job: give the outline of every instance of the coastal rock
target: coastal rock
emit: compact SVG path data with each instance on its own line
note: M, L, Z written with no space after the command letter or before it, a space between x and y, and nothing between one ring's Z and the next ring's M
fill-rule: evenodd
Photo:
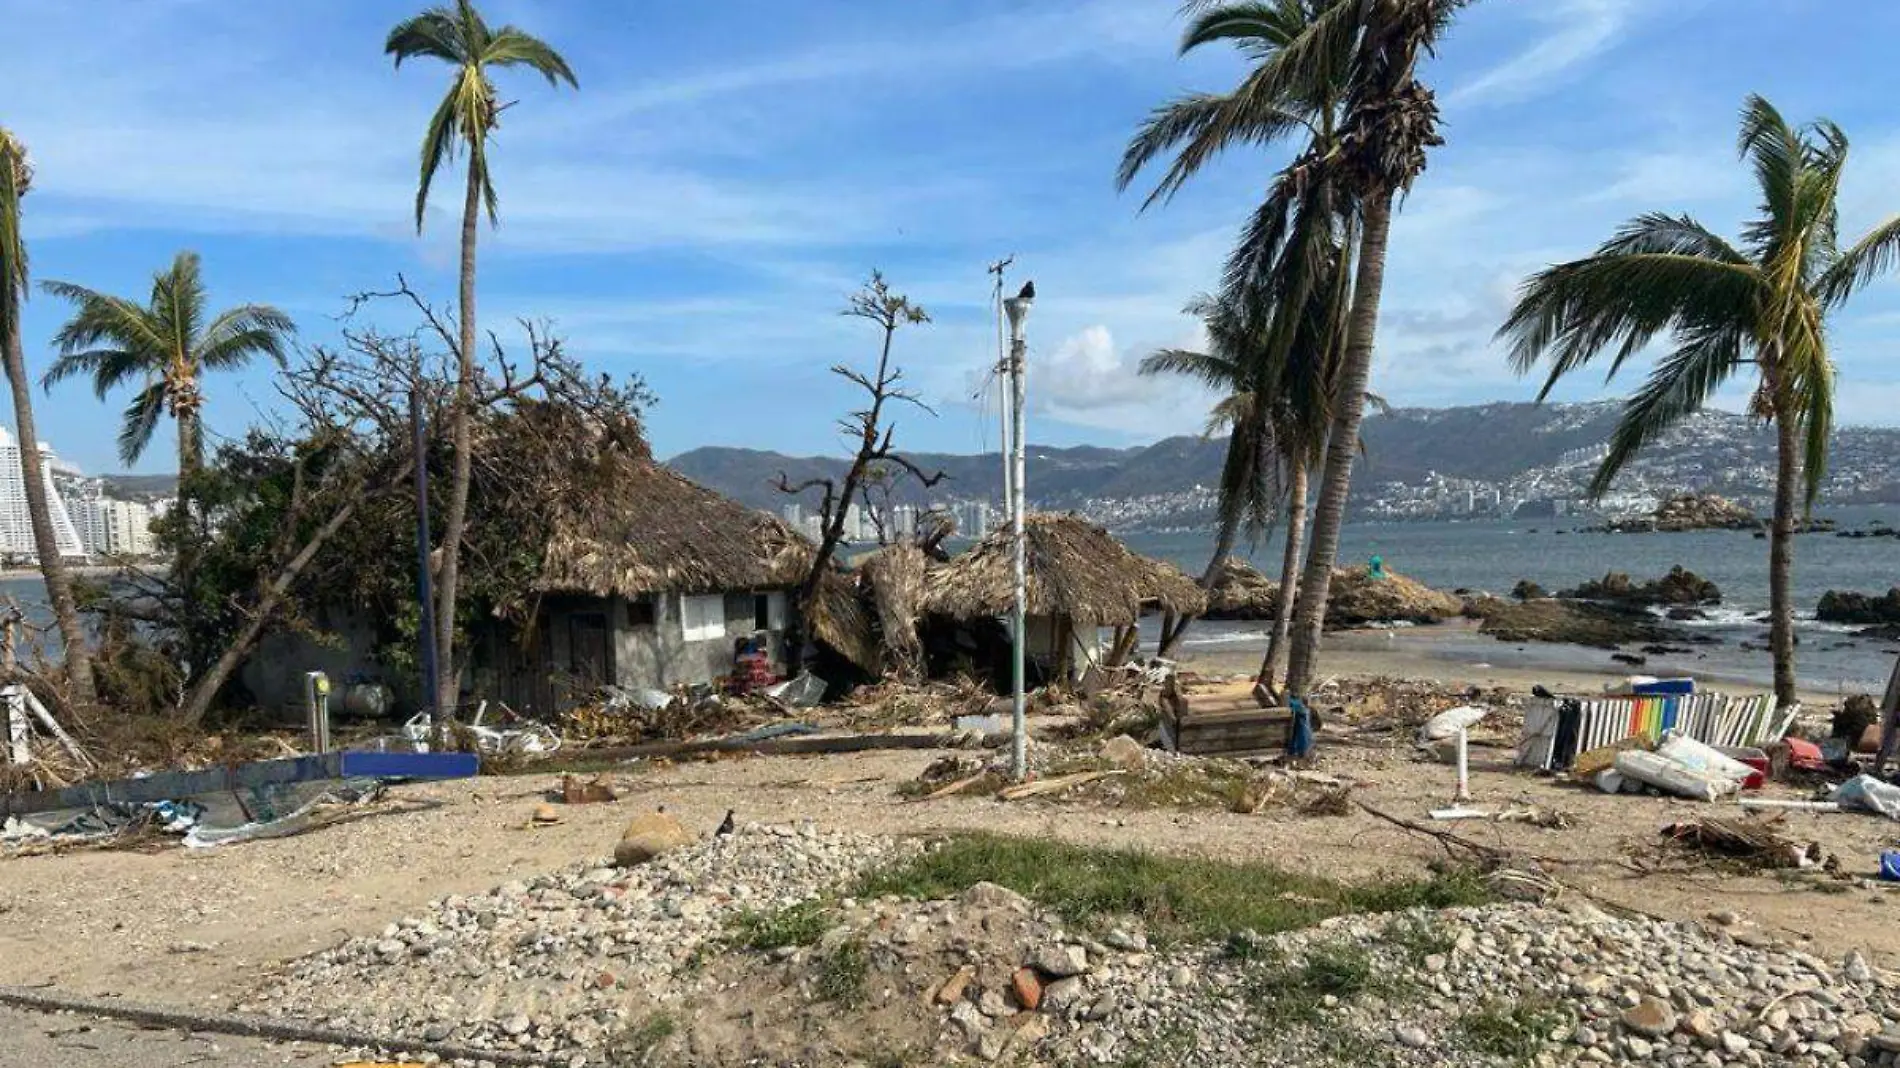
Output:
M1666 605L1671 606L1693 606L1719 604L1723 596L1716 584L1678 565L1660 578L1650 582L1638 584L1625 572L1609 572L1600 580L1592 580L1558 594L1562 599L1610 602L1628 606Z
M1480 631L1505 642L1552 642L1610 649L1629 644L1679 640L1680 635L1641 610L1615 605L1548 599L1517 602L1484 595L1465 604L1464 615L1480 620Z
M1824 593L1817 604L1816 613L1817 620L1836 623L1878 625L1900 625L1900 587L1889 588L1885 595L1872 595L1849 591L1828 590Z
M1712 529L1757 530L1762 522L1748 508L1718 495L1709 493L1688 493L1673 496L1663 501L1651 516L1614 519L1590 530L1601 532L1622 533L1633 532L1680 532Z
M1334 569L1325 622L1326 629L1348 629L1383 623L1404 622L1423 624L1434 623L1459 615L1462 605L1459 599L1387 568L1377 579L1366 566ZM1278 608L1279 585L1239 558L1230 557L1223 561L1209 592L1209 607L1206 618L1224 620L1267 620L1275 618Z

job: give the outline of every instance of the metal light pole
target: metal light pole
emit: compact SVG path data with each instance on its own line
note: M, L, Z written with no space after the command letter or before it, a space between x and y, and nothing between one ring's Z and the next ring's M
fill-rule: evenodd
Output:
M433 715L437 689L437 662L435 636L435 616L430 568L430 524L426 438L419 391L413 387L410 398L412 430L414 439L414 480L416 499L417 567L417 587L419 603L419 653L423 690L422 708Z
M1010 330L1009 389L1012 427L1010 446L1010 518L1012 527L1014 595L1012 641L1013 722L1012 776L1018 783L1027 777L1025 674L1026 606L1025 382L1026 374L1026 342L1023 328L1034 297L1033 283L1026 285L1021 294L1004 302Z

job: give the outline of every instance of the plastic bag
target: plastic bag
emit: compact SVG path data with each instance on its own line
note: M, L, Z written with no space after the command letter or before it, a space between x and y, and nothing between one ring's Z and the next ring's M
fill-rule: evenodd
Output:
M1845 807L1876 813L1892 819L1900 819L1900 788L1864 774L1843 782L1832 791L1829 798Z
M1656 753L1640 750L1619 752L1614 763L1614 770L1623 777L1685 797L1712 802L1722 796L1739 792L1741 782L1694 770Z
M821 702L826 688L825 682L808 672L801 672L798 676L766 688L763 692L769 697L795 707L813 707Z

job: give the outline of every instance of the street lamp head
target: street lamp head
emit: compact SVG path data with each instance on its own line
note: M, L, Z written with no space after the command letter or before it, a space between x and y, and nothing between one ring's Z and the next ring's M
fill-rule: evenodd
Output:
M1018 296L1004 301L1004 308L1008 321L1012 339L1021 339L1024 324L1035 297L1034 283L1032 281L1025 284Z

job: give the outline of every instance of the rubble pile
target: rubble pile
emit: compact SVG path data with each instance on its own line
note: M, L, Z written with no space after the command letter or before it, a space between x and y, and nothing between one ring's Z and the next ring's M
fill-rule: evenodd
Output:
M1459 615L1462 605L1458 598L1388 569L1375 576L1367 567L1335 568L1324 622L1327 629L1345 629L1401 622L1429 624ZM1239 558L1229 557L1223 562L1209 593L1209 607L1206 618L1222 620L1273 620L1277 614L1279 585Z
M982 881L945 900L848 897L858 873L914 855L917 845L863 836L747 826L627 870L585 864L478 896L445 898L420 915L300 961L244 1007L344 1026L538 1054L562 1064L1015 1063L1201 1065L1272 1063L1747 1065L1893 1065L1900 1056L1900 991L1856 954L1837 964L1771 946L1729 913L1709 927L1611 916L1593 907L1518 904L1334 918L1302 931L1262 938L1243 931L1223 941L1154 943L1133 918L1062 919L1014 891Z
M377 936L356 938L301 960L255 995L245 1010L310 1018L336 1026L538 1053L599 1051L619 1029L634 1025L655 1006L679 1001L690 987L691 966L742 912L771 912L818 898L870 868L912 856L917 847L907 841L789 827L747 826L656 857L639 867L619 868L605 857L481 894L443 898L421 914L389 924Z

